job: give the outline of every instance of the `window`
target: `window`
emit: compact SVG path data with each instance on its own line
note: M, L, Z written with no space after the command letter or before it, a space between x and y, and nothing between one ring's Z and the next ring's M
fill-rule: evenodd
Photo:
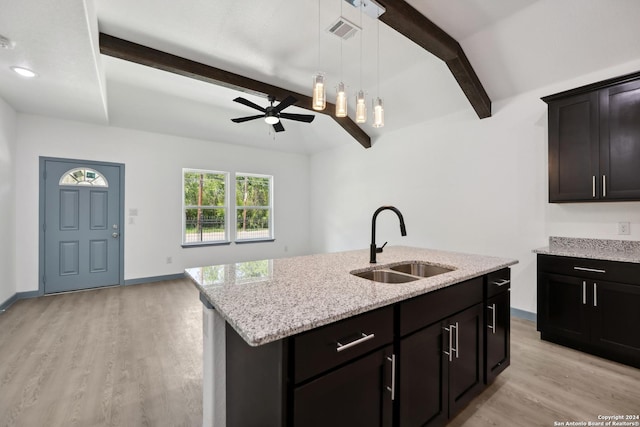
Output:
M269 240L273 239L273 229L272 192L273 176L250 174L243 174L237 173L236 178L236 241L259 240Z
M225 243L229 241L228 220L228 173L214 171L183 169L183 244L190 245Z
M108 181L100 173L95 170L87 168L76 168L64 173L59 182L59 185L70 186L85 186L104 187L108 187Z

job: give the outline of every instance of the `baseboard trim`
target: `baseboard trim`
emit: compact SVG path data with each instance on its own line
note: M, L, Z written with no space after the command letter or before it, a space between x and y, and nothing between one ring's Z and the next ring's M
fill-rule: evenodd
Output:
M0 304L0 314L5 312L9 308L16 302L22 299L32 298L40 296L39 291L28 291L24 292L19 292L15 294L4 302L5 303Z
M535 313L530 312L511 307L510 312L511 312L511 316L531 321L536 322L537 320L537 314Z
M124 286L142 284L163 281L172 280L176 280L183 279L185 276L183 272L178 274L166 275L140 278L132 279L125 280Z

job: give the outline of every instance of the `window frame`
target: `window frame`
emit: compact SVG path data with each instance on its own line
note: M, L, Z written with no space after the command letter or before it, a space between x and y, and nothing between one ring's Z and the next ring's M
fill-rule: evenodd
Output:
M234 175L234 190L233 205L234 212L233 216L234 226L234 243L245 243L271 241L275 241L274 218L274 176L267 174L252 173L236 172ZM269 206L238 206L236 202L237 198L237 181L238 177L247 177L268 178L269 182ZM237 221L238 210L243 208L258 209L268 209L268 216L269 236L265 237L249 238L238 238L238 226Z
M182 247L196 247L220 245L226 245L230 244L230 229L232 218L230 218L230 193L229 189L230 179L230 173L225 171L193 168L182 168L182 214L181 212L182 220ZM186 213L186 209L198 209L198 206L190 205L186 205L185 200L185 174L189 172L204 174L223 175L225 188L224 195L224 206L201 206L200 208L213 210L218 209L222 209L225 215L224 234L224 238L220 240L201 241L191 242L186 242L186 230L187 226Z

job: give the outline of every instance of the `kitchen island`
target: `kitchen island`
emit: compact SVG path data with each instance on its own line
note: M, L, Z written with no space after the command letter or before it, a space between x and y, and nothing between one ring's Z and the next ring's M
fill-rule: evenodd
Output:
M487 382L484 366L487 339L484 329L505 334L504 315L497 318L495 303L489 315L485 307L493 283L496 290L507 288L509 267L517 260L409 247L389 247L379 254L377 264L369 264L367 250L315 255L193 268L185 271L199 289L204 307L203 426L266 425L280 426L322 424L322 414L331 413L318 399L323 392L335 386L334 377L353 378L356 383L372 383L366 389L373 394L370 410L381 425L391 425L407 417L415 417L409 381L402 382L412 354L408 349L423 334L436 324L436 334L427 339L436 340L440 376L457 377L445 362L455 363L475 354L475 382ZM448 272L403 283L382 283L352 275L375 269L387 269L407 262L426 263L450 269ZM443 406L438 398L439 414L431 425L441 425L465 397ZM475 332L467 337L459 325L465 321L478 326ZM471 315L449 323L450 317L473 308ZM443 396L455 388L453 384L437 391ZM354 383L338 385L339 390L348 390ZM381 398L377 388L388 394L388 398ZM316 407L318 414L309 414L309 407ZM459 351L466 344L471 351ZM362 414L355 410L355 416L361 419ZM376 425L368 421L360 425ZM335 419L332 425L342 425Z

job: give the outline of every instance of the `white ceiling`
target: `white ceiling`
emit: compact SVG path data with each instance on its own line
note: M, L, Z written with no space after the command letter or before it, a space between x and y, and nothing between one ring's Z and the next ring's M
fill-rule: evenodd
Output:
M319 69L327 73L328 87L336 86L341 76L352 93L362 86L370 97L380 94L385 101L385 128L377 129L362 125L375 144L376 137L415 123L471 108L445 64L394 31L364 15L362 19L362 84L360 80L360 36L342 42L324 30L341 15L357 24L361 21L359 12L342 0L322 0L318 14L318 0L273 0L267 3L248 0L68 0L58 2L0 0L0 33L16 42L14 50L0 49L0 96L18 111L216 141L291 152L312 153L340 145L356 143L336 122L320 113L312 124L283 121L286 131L276 134L261 119L236 125L230 118L255 114L253 110L231 101L239 95L265 106L268 100L98 54L97 35L100 31L301 93L310 94L311 76ZM413 6L459 41L493 101L638 58L640 0L407 0ZM39 73L39 77L30 81L18 77L9 70L10 65L26 65ZM377 37L380 32L380 59L378 88ZM287 112L309 113L294 106Z

